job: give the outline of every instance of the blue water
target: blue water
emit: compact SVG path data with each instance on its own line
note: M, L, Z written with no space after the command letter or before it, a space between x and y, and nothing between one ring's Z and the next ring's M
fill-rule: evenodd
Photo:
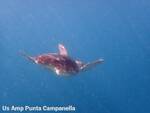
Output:
M73 113L150 113L150 38L150 0L93 0L89 1L85 0L24 0L25 1L19 0L1 0L0 3L0 78L0 107L6 105L11 107L12 105L19 106L29 105L32 106L41 106L45 105L50 106L66 106L71 105L76 107L76 111ZM79 73L76 77L58 77L52 72L30 62L22 57L19 53L19 51L24 51L32 55L37 55L43 53L54 52L58 51L57 47L58 43L63 43L68 50L70 56L71 56L75 59L79 59L85 62L93 61L98 58L105 58L105 63L97 66L87 71Z

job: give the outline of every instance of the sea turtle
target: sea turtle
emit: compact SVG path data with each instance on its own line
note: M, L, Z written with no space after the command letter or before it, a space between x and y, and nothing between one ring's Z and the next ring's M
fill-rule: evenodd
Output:
M39 64L43 66L49 68L47 69L53 70L56 74L61 76L66 75L73 75L78 73L79 72L87 69L103 62L105 61L103 59L99 59L89 63L84 63L79 60L74 60L68 56L68 54L67 50L63 44L58 44L58 46L59 52L57 53L51 53L43 54L36 56L30 56L25 53L22 52L23 57L24 56L35 63L35 64Z

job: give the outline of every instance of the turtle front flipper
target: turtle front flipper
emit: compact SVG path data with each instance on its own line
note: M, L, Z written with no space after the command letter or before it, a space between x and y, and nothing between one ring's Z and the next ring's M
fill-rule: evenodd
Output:
M85 70L93 67L96 66L96 65L104 62L104 59L100 59L96 60L92 62L85 64L79 69L81 70Z
M59 53L59 54L64 56L68 56L68 54L67 50L64 45L60 44L58 45Z

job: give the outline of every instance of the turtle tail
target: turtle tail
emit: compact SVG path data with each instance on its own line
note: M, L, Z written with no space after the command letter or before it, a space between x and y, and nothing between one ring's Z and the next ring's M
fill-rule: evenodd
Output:
M35 58L22 51L18 53L21 53L19 54L31 61L35 62Z

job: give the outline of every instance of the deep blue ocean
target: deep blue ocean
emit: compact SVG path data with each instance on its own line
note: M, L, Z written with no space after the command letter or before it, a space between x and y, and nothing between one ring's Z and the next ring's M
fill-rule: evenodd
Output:
M0 3L0 113L15 113L15 111L3 111L1 107L6 106L66 106L70 105L75 106L76 110L71 112L76 113L150 113L150 0L144 0L81 0L5 0L1 0ZM104 58L105 62L93 68L72 77L61 77L46 69L34 64L20 55L20 51L26 52L32 56L52 52L59 52L57 47L59 43L64 44L68 51L69 55L74 59L79 59L86 63L100 58ZM33 113L33 111L26 111L26 113ZM49 112L39 111L42 113L47 113Z

